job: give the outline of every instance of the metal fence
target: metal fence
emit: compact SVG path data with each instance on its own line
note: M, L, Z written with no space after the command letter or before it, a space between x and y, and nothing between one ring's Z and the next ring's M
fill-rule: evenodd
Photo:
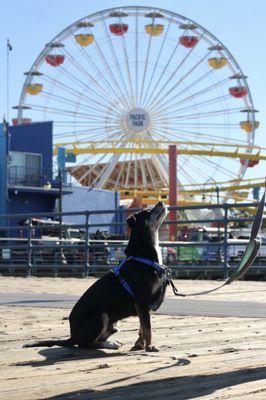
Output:
M125 231L125 217L129 215L129 210L124 209L78 212L30 214L0 215L0 273L12 275L50 275L55 276L62 275L83 276L83 277L108 270L119 261L124 258L124 251L127 241L127 235L107 234L103 231ZM194 206L169 207L169 210L176 210L179 215L183 215L187 211L204 210L220 210L221 217L208 219L185 219L179 218L174 221L165 220L164 225L175 224L180 227L185 225L188 227L203 224L217 224L219 233L218 240L187 241L183 240L175 241L161 241L160 245L162 249L163 262L171 267L175 276L197 276L210 274L215 277L226 278L230 268L235 266L240 258L249 239L239 240L229 238L229 226L234 222L252 222L252 218L235 218L231 216L230 209L241 207L256 207L255 203ZM254 274L266 275L266 247L263 242L262 250L252 270ZM92 215L94 222L102 214L110 214L114 215L113 222L107 223L91 223ZM83 216L84 224L69 224L59 222L70 217ZM139 211L131 208L130 212ZM95 233L95 228L100 231Z

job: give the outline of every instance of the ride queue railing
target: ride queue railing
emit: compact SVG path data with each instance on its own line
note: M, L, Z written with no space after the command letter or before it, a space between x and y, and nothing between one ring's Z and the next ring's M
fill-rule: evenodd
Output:
M108 238L93 235L91 230L100 229L124 230L125 220L121 215L136 212L140 209L118 209L116 210L105 210L78 212L51 213L0 215L0 274L24 274L28 276L39 274L66 275L70 274L86 277L98 271L110 268L124 257L123 251L128 240L114 240L110 234ZM170 265L174 273L179 271L216 270L226 279L229 271L229 261L233 261L228 253L229 247L245 248L245 244L241 240L231 243L228 239L228 230L231 222L252 222L252 218L237 218L229 217L229 208L248 207L256 207L257 203L242 203L238 204L169 207L169 209L181 213L188 210L213 209L223 210L223 218L199 219L177 219L173 221L166 220L163 224L187 225L185 226L214 223L223 228L222 241L214 242L160 241L164 258L164 262ZM91 222L92 216L97 220L97 216L113 214L113 222L101 223ZM80 224L59 223L69 217L82 217L84 222ZM198 257L187 257L185 249L197 249ZM168 252L169 248L175 248L177 255L173 260ZM71 237L71 231L75 233L79 232L83 238ZM43 225L36 224L36 219L43 219ZM49 231L50 235L42 234ZM24 225L18 222L24 220ZM240 257L236 254L236 261ZM259 263L261 268L265 267ZM54 231L55 235L50 234Z

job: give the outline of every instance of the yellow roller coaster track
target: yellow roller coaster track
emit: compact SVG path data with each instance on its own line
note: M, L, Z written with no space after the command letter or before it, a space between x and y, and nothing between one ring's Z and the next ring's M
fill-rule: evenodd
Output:
M168 154L168 146L174 143L177 147L177 154L190 155L236 158L250 160L266 160L266 147L252 146L238 144L220 143L193 141L153 141L136 138L130 141L113 140L107 141L82 141L57 143L54 147L54 155L57 155L58 147L64 147L67 153L74 153L75 155L88 154L123 154L127 153L150 154ZM260 178L248 179L238 179L221 182L216 182L216 188L212 182L208 183L200 183L196 185L183 185L182 189L178 190L178 196L184 199L178 201L179 205L188 205L199 204L198 200L193 200L193 195L205 195L211 200L213 197L216 202L216 195L217 187L219 187L220 197L223 198L228 193L237 192L231 196L237 200L243 200L241 193L242 190L247 190L256 187L265 187L265 177ZM133 197L140 196L144 199L147 204L152 204L160 198L167 202L168 194L168 190L159 190L157 191L136 189L132 190L120 189L120 194L122 199L129 199ZM196 146L209 147L208 149L203 149L195 148ZM124 147L116 147L119 145L124 144ZM188 196L192 197L189 200ZM220 192L224 192L224 195ZM255 151L255 153L250 152Z
M183 155L192 155L216 157L223 157L236 158L250 160L266 160L266 153L261 153L262 150L266 150L264 147L242 145L236 144L201 142L196 142L192 141L184 142L153 141L141 140L137 140L131 141L97 141L71 142L57 143L54 147L54 155L57 155L58 147L65 147L67 153L72 153L76 155L87 154L126 154L130 153L139 154L168 154L168 145L173 144L177 144L177 153ZM195 148L195 146L200 146L211 147L208 149L203 149ZM133 143L134 147L126 147ZM240 151L245 148L248 152ZM255 149L256 153L249 153ZM124 142L125 146L120 147Z
M262 178L234 180L225 182L216 182L216 186L214 186L214 183L202 184L198 184L199 189L183 189L192 185L184 185L182 189L178 190L178 195L189 195L206 194L217 193L217 187L219 188L219 192L226 192L239 191L256 187L265 187L265 179L263 176ZM132 190L120 190L121 194L126 197L139 196L154 196L158 197L158 195L162 197L168 196L168 190L150 191L140 190L136 189Z

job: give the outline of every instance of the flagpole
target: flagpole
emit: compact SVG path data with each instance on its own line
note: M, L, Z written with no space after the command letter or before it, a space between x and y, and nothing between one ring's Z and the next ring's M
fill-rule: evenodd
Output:
M9 39L7 39L6 48L7 53L6 56L6 93L6 119L9 124L9 94L10 89L9 80L9 53L12 49Z

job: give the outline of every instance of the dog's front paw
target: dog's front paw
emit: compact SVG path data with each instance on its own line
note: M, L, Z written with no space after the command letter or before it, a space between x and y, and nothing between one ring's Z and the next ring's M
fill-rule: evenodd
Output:
M147 348L145 350L148 352L159 352L159 349L157 347L150 345L145 347Z
M105 348L110 349L117 350L122 346L116 342L107 342L107 347Z
M107 348L116 350L123 346L125 344L119 341L109 342L111 341L106 341L106 342L108 346Z
M117 342L106 341L102 342L98 342L93 346L99 349L107 349L118 350L122 345L122 343L121 342Z
M136 344L129 350L132 351L137 351L144 350L144 345L140 344Z

